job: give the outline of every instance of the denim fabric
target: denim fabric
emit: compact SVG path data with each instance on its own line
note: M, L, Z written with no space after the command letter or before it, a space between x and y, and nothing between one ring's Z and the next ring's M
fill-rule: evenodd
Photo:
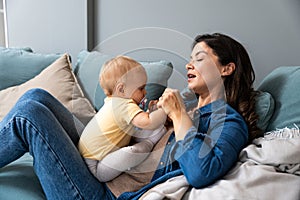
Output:
M98 182L96 178L90 173L76 147L79 139L79 132L76 128L76 122L70 112L65 108L55 99L46 92L39 89L33 89L25 94L0 124L0 168L23 155L27 150L34 158L34 168L39 178L45 193L48 199L85 199L94 200L99 199L103 200L116 199L105 184ZM247 143L248 137L248 133L246 123L240 115L223 101L219 100L201 108L196 112L194 118L195 122L193 127L189 131L183 140L176 142L174 134L171 134L160 163L155 173L151 183L136 192L130 192L124 193L117 199L137 199L145 192L152 187L167 180L172 177L183 174L187 177L188 182L194 187L198 188L206 186L212 183L221 177L233 166L237 159L240 151Z
M162 183L173 177L180 175L184 174L183 173L178 164L175 160L170 157L170 153L176 141L175 140L175 136L173 132L170 136L168 141L164 150L164 152L160 160L159 165L156 170L150 184L147 185L136 192L127 192L122 194L118 199L119 200L137 200L147 191L158 184Z
M48 199L116 199L107 188L105 184L98 182L94 176L90 173L76 147L79 137L79 133L76 128L76 121L68 110L54 98L46 92L40 89L33 89L23 95L8 115L0 122L0 167L2 167L23 155L28 150L34 159L34 169L40 181L47 198Z
M190 128L187 134L183 140L176 142L174 134L171 135L167 144L164 152L159 163L164 165L163 167L159 166L155 173L151 183L147 185L136 193L124 193L117 199L137 199L145 192L156 185L176 176L183 174L185 175L190 185L196 188L202 188L211 184L225 175L236 162L240 151L246 146L248 139L248 129L243 117L222 100L218 100L195 111L193 119L194 119L194 126Z
M248 140L248 128L242 116L222 100L218 100L208 105L198 109L199 119L199 123L198 128L194 127L191 128L183 140L177 142L172 150L172 157L179 162L179 164L190 185L196 188L201 188L211 184L225 175L236 162L240 152L246 145Z

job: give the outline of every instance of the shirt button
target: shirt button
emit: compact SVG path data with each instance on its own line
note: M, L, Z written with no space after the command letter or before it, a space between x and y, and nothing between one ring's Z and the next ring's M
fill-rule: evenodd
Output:
M167 142L167 145L170 145L171 143L172 142Z
M160 162L160 165L164 165L164 162Z

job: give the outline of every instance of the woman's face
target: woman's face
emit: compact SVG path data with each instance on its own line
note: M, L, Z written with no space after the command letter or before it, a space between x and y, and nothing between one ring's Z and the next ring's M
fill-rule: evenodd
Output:
M223 81L220 74L222 67L218 60L218 57L214 54L212 49L208 46L207 46L205 42L201 42L196 44L191 53L190 62L186 65L188 82L188 87L198 94L204 97L213 93L219 93L223 85Z

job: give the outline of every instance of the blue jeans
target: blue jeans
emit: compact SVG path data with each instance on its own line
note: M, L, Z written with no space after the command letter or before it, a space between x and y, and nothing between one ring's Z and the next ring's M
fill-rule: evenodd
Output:
M101 183L91 174L76 147L79 139L79 133L76 127L76 121L71 113L58 101L47 92L40 89L32 89L23 95L12 109L0 123L0 168L22 156L26 152L30 152L34 159L34 169L40 181L47 198L48 199L87 199L91 200L98 199L116 199L103 182Z

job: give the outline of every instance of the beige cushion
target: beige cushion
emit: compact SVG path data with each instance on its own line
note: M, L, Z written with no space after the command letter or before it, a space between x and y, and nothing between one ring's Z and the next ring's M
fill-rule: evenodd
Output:
M50 93L55 97L73 113L83 124L87 124L87 122L95 115L95 111L90 103L88 99L86 99L79 85L75 76L72 71L71 63L67 54L65 54L50 65L39 74L30 80L20 85L14 86L0 91L0 122L4 117L14 105L19 98L28 90L34 88L41 88L46 90Z

